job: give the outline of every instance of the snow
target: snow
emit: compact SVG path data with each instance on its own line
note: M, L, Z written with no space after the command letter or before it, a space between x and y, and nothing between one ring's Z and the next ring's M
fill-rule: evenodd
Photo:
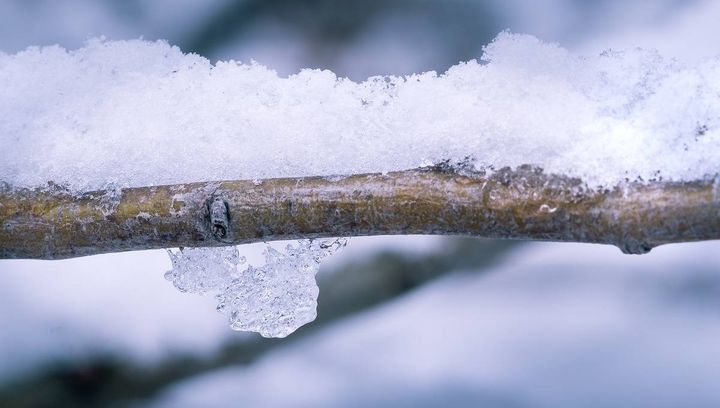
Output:
M162 271L170 268L170 261L163 250L111 254L55 261L3 260L0 264L0 374L0 383L56 361L84 361L99 355L110 355L149 365L159 362L175 354L210 355L235 333L230 332L213 309L212 299L196 296L178 296L177 291L162 278Z
M238 247L202 248L184 248L174 253L168 251L174 267L164 275L181 291L214 295L218 301L217 311L226 316L232 329L257 332L266 337L285 337L315 319L319 291L315 279L321 261L346 245L347 239L330 240L302 240L278 249L267 243L263 252L264 264L257 266L251 265L243 266L248 261L239 255Z
M685 62L693 64L702 61L708 57L720 55L720 43L708 39L716 38L720 33L716 24L716 16L720 15L720 3L712 0L700 0L690 3L678 3L669 8L658 7L662 12L657 11L651 14L663 14L664 18L656 19L648 24L639 24L638 19L628 18L627 7L627 2L618 2L618 8L623 8L621 20L629 20L627 24L606 32L602 35L587 38L577 46L582 50L591 50L611 48L642 47L658 49L662 53L673 56ZM633 8L636 16L648 16L647 8L657 7L658 3L638 2ZM618 21L617 17L612 20Z
M607 247L578 244L532 243L509 254L503 263L488 270L452 275L429 284L407 296L334 325L270 353L250 366L236 365L183 381L169 388L155 402L154 406L225 406L231 401L242 401L244 406L295 406L299 407L368 406L416 407L431 406L630 407L640 406L669 407L677 406L714 407L720 399L717 381L720 372L720 358L715 351L720 341L718 241L660 247L648 257L627 257Z
M441 75L431 72L403 77L374 77L360 83L337 77L330 71L305 70L285 78L258 64L242 64L231 61L212 64L200 55L186 54L164 42L91 40L82 48L71 52L59 47L30 48L14 55L0 54L0 164L1 180L15 187L44 187L49 181L77 190L150 185L226 179L254 179L270 177L349 174L409 169L446 159L461 160L469 156L479 168L536 164L547 171L580 177L591 185L613 185L627 178L688 180L702 178L720 173L720 59L711 59L689 67L647 50L632 49L583 57L530 36L503 32L486 48L480 61L460 63Z

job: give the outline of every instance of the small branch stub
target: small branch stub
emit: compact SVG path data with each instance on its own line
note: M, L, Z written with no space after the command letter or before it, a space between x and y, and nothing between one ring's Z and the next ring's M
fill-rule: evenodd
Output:
M220 197L215 197L209 201L209 203L210 229L215 238L221 241L225 240L228 236L229 224L229 212L227 203Z

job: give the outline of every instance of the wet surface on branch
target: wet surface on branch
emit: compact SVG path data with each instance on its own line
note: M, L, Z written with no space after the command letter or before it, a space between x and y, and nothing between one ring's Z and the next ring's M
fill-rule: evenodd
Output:
M344 236L413 234L433 234L612 244L627 253L644 253L658 245L675 242L720 239L720 196L717 178L687 182L635 182L607 189L590 189L579 179L547 174L535 167L522 166L514 170L506 168L487 174L439 165L435 167L381 174L368 174L343 177L313 177L196 183L93 192L77 196L61 189L29 190L3 189L0 193L0 258L24 258L57 259L110 252L172 247L217 246L286 239Z

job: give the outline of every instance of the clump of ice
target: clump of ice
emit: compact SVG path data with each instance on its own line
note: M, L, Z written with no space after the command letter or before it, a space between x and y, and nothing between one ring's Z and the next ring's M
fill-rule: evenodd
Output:
M200 55L186 54L164 42L90 40L84 48L68 51L59 47L30 48L14 55L0 54L0 180L15 186L42 187L50 181L78 190L228 179L260 179L268 177L347 174L408 169L424 164L473 157L477 165L499 167L535 164L550 172L579 177L591 185L611 185L628 178L697 179L720 172L720 59L712 59L696 66L686 66L649 50L608 51L583 58L556 45L544 43L531 36L502 33L486 48L480 60L460 63L441 75L431 72L403 77L374 77L360 83L338 78L330 71L305 70L284 79L263 65L220 62L214 65Z
M176 252L168 251L172 264L172 270L165 273L165 278L173 283L176 288L182 292L197 293L206 293L215 291L226 286L231 281L239 276L238 265L245 263L245 259L240 257L237 246L229 246L214 248L182 248Z
M227 318L232 329L257 332L266 337L285 337L303 325L315 320L318 292L315 277L322 259L332 254L346 245L347 239L329 240L301 240L277 250L268 244L264 251L264 264L257 266L248 264L244 257L239 256L238 247L233 246L217 248L185 248L169 253L173 267L165 276L181 291L194 293L215 295L218 300L217 310Z

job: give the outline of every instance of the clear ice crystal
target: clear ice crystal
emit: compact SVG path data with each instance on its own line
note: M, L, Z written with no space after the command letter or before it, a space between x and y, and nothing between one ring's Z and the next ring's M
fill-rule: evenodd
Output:
M165 278L173 283L176 288L182 292L197 293L205 293L214 291L225 286L238 276L237 265L244 263L244 259L240 257L237 247L233 246L213 248L181 248L177 253L167 250L172 262L172 270L165 273Z
M317 299L319 291L315 279L321 260L347 245L347 239L342 238L331 240L302 240L278 250L268 244L264 251L264 265L249 265L239 254L237 247L203 248L187 248L174 252L168 251L174 268L164 275L182 292L214 294L218 301L217 310L227 317L232 329L257 332L266 337L285 337L316 318Z

